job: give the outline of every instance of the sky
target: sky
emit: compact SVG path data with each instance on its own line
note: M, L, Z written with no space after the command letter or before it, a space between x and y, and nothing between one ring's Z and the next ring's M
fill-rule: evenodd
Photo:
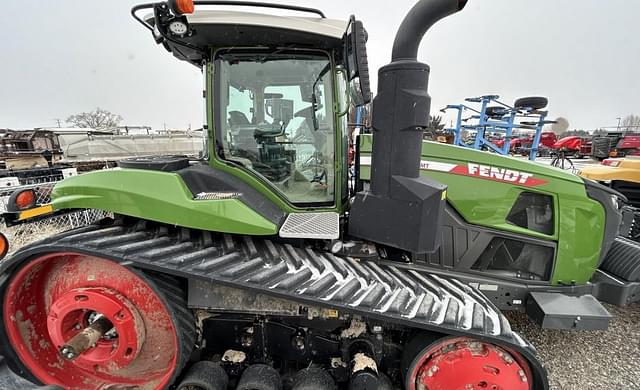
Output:
M549 97L549 117L567 117L571 128L590 129L617 125L617 118L640 111L640 0L470 0L464 11L439 23L426 35L418 59L431 65L430 93L433 113L448 104L461 103L465 97L494 94L511 103L520 96L540 95ZM154 42L149 32L132 19L129 13L131 6L143 1L55 0L20 0L3 4L3 32L0 41L0 128L28 128L57 126L56 118L63 121L70 115L100 107L123 116L123 125L147 125L157 128L199 128L203 120L201 72L198 68L177 60ZM288 3L322 8L329 18L346 19L353 13L363 22L369 33L368 49L374 88L377 69L389 62L393 38L402 19L416 0L395 0L391 2L375 0L289 0Z

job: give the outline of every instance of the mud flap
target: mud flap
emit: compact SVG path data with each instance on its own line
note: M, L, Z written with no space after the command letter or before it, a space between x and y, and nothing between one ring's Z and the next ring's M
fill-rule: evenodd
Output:
M545 329L576 330L607 330L611 316L609 313L595 297L589 294L578 296L571 296L559 293L533 292L527 300L526 312L528 316Z
M640 282L640 243L631 240L623 237L617 237L611 246L600 268L604 271L614 276L630 282Z

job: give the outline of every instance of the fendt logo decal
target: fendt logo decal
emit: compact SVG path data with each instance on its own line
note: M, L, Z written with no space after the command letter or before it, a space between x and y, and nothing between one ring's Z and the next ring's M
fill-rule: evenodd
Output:
M465 165L460 165L431 161L421 160L420 169L444 172L460 175L475 177L487 180L491 180L500 182L513 183L531 187L546 184L546 180L535 178L534 174L520 171L473 163L469 163Z

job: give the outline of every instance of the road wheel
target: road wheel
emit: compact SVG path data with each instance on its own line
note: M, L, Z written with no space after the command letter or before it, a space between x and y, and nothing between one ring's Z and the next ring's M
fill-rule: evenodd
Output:
M494 119L501 119L506 113L506 108L501 106L488 106L486 109L485 113L489 118Z
M405 389L409 390L430 389L482 389L505 390L531 390L533 385L530 368L524 359L520 356L495 345L477 340L461 337L440 339L425 347L417 353L406 371L406 378Z
M72 253L53 253L33 259L17 270L6 286L3 299L3 317L6 336L21 364L42 383L77 389L130 388L163 389L173 382L182 369L192 350L195 332L192 314L186 308L185 291L175 278L141 273L105 259ZM97 324L102 324L98 333L93 332Z
M548 104L548 99L545 97L524 97L516 100L513 106L517 109L528 109L537 110L544 109Z

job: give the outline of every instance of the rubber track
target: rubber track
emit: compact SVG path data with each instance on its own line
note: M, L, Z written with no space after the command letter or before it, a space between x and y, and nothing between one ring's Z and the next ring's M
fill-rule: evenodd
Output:
M600 268L607 272L625 280L632 282L636 282L640 281L640 243L634 241L627 238L617 237L608 252Z
M159 296L165 299L169 311L173 317L176 328L179 349L175 372L173 376L173 383L180 374L186 365L193 351L196 340L196 336L195 321L193 313L187 307L187 287L183 280L167 275L151 271L142 272L145 280L157 291Z
M456 280L443 278L418 269L407 269L371 261L361 261L307 248L303 249L259 238L198 231L181 228L154 227L142 221L134 226L109 225L88 227L65 233L26 247L17 253L0 269L0 273L6 272L8 268L35 255L53 252L77 252L111 259L125 265L181 277L215 282L226 286L254 291L315 306L325 306L349 313L452 335L473 336L494 342L520 352L531 364L539 388L547 389L546 373L536 358L534 349L510 328L508 321L496 307L476 290Z

